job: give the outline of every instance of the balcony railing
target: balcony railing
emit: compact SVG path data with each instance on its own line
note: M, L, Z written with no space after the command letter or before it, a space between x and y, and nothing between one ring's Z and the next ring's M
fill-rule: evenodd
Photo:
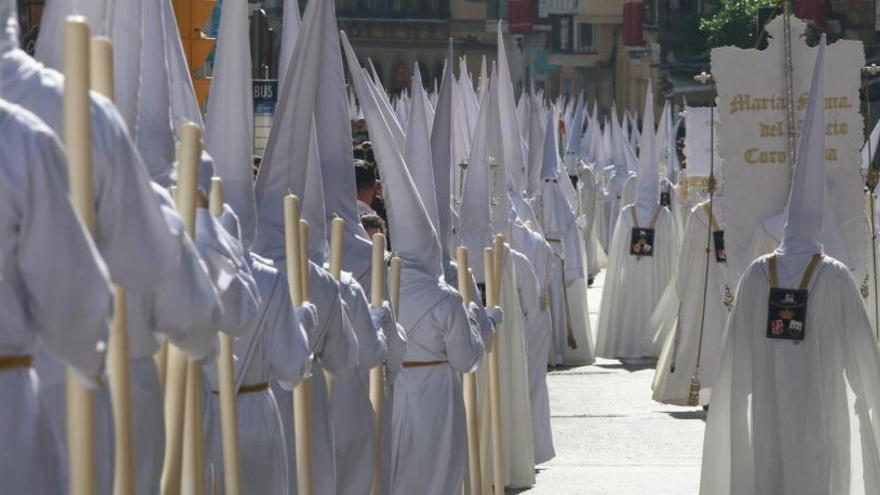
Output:
M443 20L449 18L449 0L336 0L337 12L338 17L342 19L403 19L426 20Z

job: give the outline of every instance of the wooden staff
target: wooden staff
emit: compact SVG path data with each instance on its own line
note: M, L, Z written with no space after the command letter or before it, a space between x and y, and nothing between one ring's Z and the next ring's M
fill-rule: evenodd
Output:
M223 456L225 495L239 495L241 490L240 449L238 431L237 406L233 352L233 338L222 332L218 332L220 352L217 363ZM209 202L210 211L213 217L220 217L223 212L224 193L222 179L214 176L211 180L211 188Z
M66 18L63 35L63 68L66 80L63 97L63 138L65 146L70 179L70 193L72 201L90 234L95 235L95 217L92 187L91 124L90 113L89 76L90 59L89 52L90 31L86 19L79 15ZM71 495L91 495L97 492L96 478L95 415L94 392L83 385L69 367L66 382L67 436L70 477L69 486Z
M492 431L492 421L491 390L489 386L489 369L491 365L488 353L490 347L494 348L495 341L494 336L486 344L487 356L482 367L477 371L482 375L484 388L483 393L482 408L479 412L479 428L480 466L481 470L482 494L485 495L493 493L493 481L491 451L493 444L491 439ZM494 268L494 256L492 248L486 247L483 251L484 275L484 299L488 308L490 301L494 302L494 288L495 278L493 274Z
M399 314L400 285L401 271L401 259L395 255L391 260L390 269L390 295L392 310L395 318L397 318Z
M201 443L201 374L193 369L199 362L189 363L186 354L175 346L169 344L167 354L167 367L165 375L165 399L164 410L166 434L166 448L161 486L162 495L174 495L184 491L188 493L202 493L204 471L200 467L198 450ZM201 148L201 129L195 124L190 122L182 125L177 187L175 198L177 207L190 238L195 240L196 192L197 175ZM194 429L197 419L198 415L198 430Z
M286 268L290 295L293 305L300 308L308 296L307 280L308 266L306 266L306 275L302 276L303 260L302 245L308 246L308 239L303 243L303 234L308 235L308 228L302 228L300 216L300 199L293 195L287 195L284 200L285 238ZM310 378L305 378L293 389L294 437L296 456L297 480L298 494L305 495L312 495L311 431Z
M500 328L496 327L491 350L488 354L489 360L489 386L492 435L492 475L494 491L497 494L504 493L505 484L501 428L501 398L500 375L498 351L499 341L498 334ZM487 306L492 307L499 305L501 290L501 262L503 258L503 235L495 235L495 245L494 252L490 249L484 250L484 261L487 265L486 274ZM490 271L487 266L493 266ZM487 275L491 273L491 278Z
M463 392L466 415L466 421L468 445L468 459L469 495L480 495L482 486L479 447L478 413L477 404L476 378L475 373L463 373ZM466 308L470 306L472 298L470 279L470 272L468 266L468 250L463 246L458 246L456 253L456 258L458 270L458 288Z
M344 220L336 216L331 222L329 271L331 275L337 282L341 283L341 274L343 246ZM327 387L328 393L328 398L331 405L334 403L334 394L335 378L333 374L325 369L323 372Z
M159 351L153 356L157 366L160 386L163 392L163 398L166 393L166 380L168 368L168 351L169 343L166 339L161 345ZM169 188L169 192L176 205L177 197L177 186L172 184Z
M127 324L127 306L125 292L120 286L113 284L115 308L108 348L108 376L115 429L113 494L118 495L134 494L135 484L135 468L132 427L132 415L130 389L130 364L129 343ZM92 90L103 95L112 101L114 96L113 57L112 44L109 38L97 35L90 40L90 85Z
M369 371L369 394L375 417L376 446L370 495L379 495L381 484L382 423L384 392L384 363L379 363ZM385 246L385 238L383 234L377 232L372 238L371 292L370 297L371 305L375 308L381 307L384 300L385 266L384 262Z

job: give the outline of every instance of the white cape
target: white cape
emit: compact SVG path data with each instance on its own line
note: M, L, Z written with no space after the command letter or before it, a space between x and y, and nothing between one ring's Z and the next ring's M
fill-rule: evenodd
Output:
M880 409L880 350L877 346L853 278L843 265L827 257L816 268L810 285L805 338L798 346L789 341L766 339L769 286L766 257L755 261L746 271L741 281L727 329L727 342L712 395L712 404L707 423L703 453L701 495L745 495L762 494L785 495L855 495L880 493L879 424L871 416ZM781 279L781 286L797 284Z
M503 310L504 320L498 331L496 341L500 370L503 462L505 466L505 486L513 488L529 487L535 484L535 465L528 374L528 364L525 346L525 331L517 284L517 276L510 250L506 246L504 255L500 306ZM490 440L487 435L489 415L488 404L483 398L488 398L488 374L485 365L478 374L480 393L478 397L481 423L481 453L486 466L491 466Z
M674 291L674 302L670 308L661 308L659 304L651 320L656 320L660 312L667 310L672 314L671 323L675 327L666 336L657 366L653 384L653 397L655 401L682 405L686 404L689 395L690 381L697 363L705 279L708 217L702 205L698 205L689 216L679 259L677 275L666 291ZM718 263L714 251L709 254L709 274L700 363L700 375L703 392L707 392L712 386L717 372L723 345L723 334L728 313L724 303L727 294L731 300L733 290L727 284L727 263ZM701 393L700 402L704 404L708 403L708 393Z
M649 328L649 320L664 290L671 279L677 264L679 248L678 236L672 215L665 207L658 216L655 228L654 255L638 258L630 254L630 245L632 222L630 210L634 207L630 205L622 210L617 221L610 252L610 258L600 307L597 340L597 355L606 358L638 358L651 355L651 341L656 329ZM651 214L640 214L640 225L648 226Z

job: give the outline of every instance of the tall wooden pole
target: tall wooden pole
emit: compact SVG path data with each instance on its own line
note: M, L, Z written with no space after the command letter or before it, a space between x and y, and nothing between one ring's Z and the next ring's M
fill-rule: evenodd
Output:
M241 491L240 450L237 415L237 402L235 386L235 376L233 352L233 341L231 336L219 331L218 336L220 347L220 354L217 361L217 366L221 423L225 495L239 495ZM224 195L222 178L212 177L209 204L211 215L219 218L223 212Z
M126 294L120 286L114 284L115 309L108 348L108 376L114 421L114 467L113 490L114 495L125 495L135 492L135 454L133 446L131 397L130 392L130 364ZM90 49L91 60L90 69L90 84L92 90L114 101L113 53L111 39L101 36L91 38Z
M401 269L402 263L400 258L396 256L391 258L390 271L390 301L395 318L397 318L399 314L400 294L400 287Z
M336 216L331 222L330 239L330 248L329 271L331 275L337 282L341 283L341 279L343 248L344 220ZM328 398L331 405L334 403L335 378L332 373L325 369L323 372L328 392Z
M203 369L201 360L188 360L186 367L187 377L185 391L186 395L184 421L183 466L181 481L181 490L184 494L201 495L205 493L205 473L203 415ZM179 194L193 197L192 213L187 212L187 216L191 216L192 222L186 225L190 236L194 243L196 238L195 210L197 190L197 176L199 160L201 153L201 130L196 124L188 124L183 127L181 138L182 143L181 167L183 167L185 151L193 154L185 158L188 163L191 159L194 166L187 164L187 175L192 174L185 184L179 183Z
M288 195L284 199L285 239L286 266L289 290L292 302L295 307L301 306L308 299L308 265L305 265L306 275L302 274L304 258L307 264L307 255L302 254L302 245L308 246L308 228L303 228L300 216L300 201L296 196ZM305 378L293 389L294 429L294 438L296 454L297 481L298 495L312 495L311 429L310 378Z
M200 462L200 448L202 442L201 411L202 388L201 375L200 362L189 363L185 352L169 344L167 354L167 368L165 374L165 410L166 448L161 487L162 495L175 495L182 492L200 494L204 491L203 462ZM196 188L199 160L201 152L201 129L192 122L182 125L177 187L175 198L177 207L190 238L195 239L196 199Z
M379 495L381 487L382 421L384 401L384 363L379 363L369 371L369 394L375 417L375 432L376 436L374 461L370 495ZM377 233L372 236L371 292L370 296L371 306L375 308L381 307L384 301L385 269L384 259L385 251L385 238L383 234Z
M505 484L501 429L501 403L500 374L498 354L498 333L501 329L496 327L491 350L488 354L488 364L491 426L492 456L492 471L493 487L496 494L504 493ZM484 258L486 278L487 306L492 307L499 305L501 276L501 262L503 255L503 236L497 235L495 239L495 249L487 248L484 252Z
M63 68L66 80L63 97L63 137L69 169L71 199L89 232L95 235L95 217L92 187L91 125L90 110L89 79L90 62L89 49L90 30L86 19L79 15L66 18L63 36ZM95 454L95 413L94 392L85 387L70 368L67 373L66 393L68 457L70 472L70 494L75 495L91 495L97 492Z
M482 486L479 443L479 431L478 427L479 417L477 405L477 390L475 372L463 373L463 393L466 416L466 426L468 445L468 479L469 495L480 495ZM458 272L458 288L463 300L465 308L469 307L472 301L467 247L459 246L456 252L456 257Z

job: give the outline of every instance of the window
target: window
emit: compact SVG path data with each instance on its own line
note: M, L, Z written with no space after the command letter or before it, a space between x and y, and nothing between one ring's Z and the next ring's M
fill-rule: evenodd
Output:
M581 23L579 26L579 43L578 47L580 52L595 53L598 51L597 40L597 25L590 23Z
M574 50L573 16L552 16L553 34L553 48L558 51L570 52Z
M644 0L644 15L643 24L646 26L650 26L652 27L657 26L658 20L658 0Z

